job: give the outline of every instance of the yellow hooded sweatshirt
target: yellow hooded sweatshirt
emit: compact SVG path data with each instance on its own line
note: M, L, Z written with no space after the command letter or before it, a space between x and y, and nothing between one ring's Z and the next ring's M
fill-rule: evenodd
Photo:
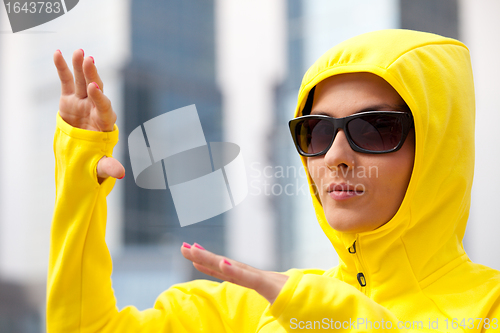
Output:
M113 146L118 142L118 129L108 133L93 132L71 127L58 115L54 146L56 161L56 201L52 229L47 291L47 332L238 332L352 331L371 332L389 328L393 331L436 332L476 332L500 330L500 272L471 262L463 248L462 241L469 212L474 162L474 128L475 108L472 73L468 49L459 41L432 34L405 30L384 30L358 36L336 46L323 55L305 74L300 90L295 116L300 116L310 89L326 78L340 73L370 72L386 80L405 100L414 115L416 139L414 168L406 195L397 213L388 223L373 231L349 235L333 230L326 221L321 204L311 188L313 202L319 223L338 253L341 264L327 271L293 269L285 273L290 277L272 305L254 291L226 282L194 281L173 286L158 296L153 308L141 311L130 305L118 311L111 283L112 262L105 241L106 199L116 180L109 178L101 184L97 183L96 164L103 155L111 156ZM359 273L363 273L365 281L358 281Z

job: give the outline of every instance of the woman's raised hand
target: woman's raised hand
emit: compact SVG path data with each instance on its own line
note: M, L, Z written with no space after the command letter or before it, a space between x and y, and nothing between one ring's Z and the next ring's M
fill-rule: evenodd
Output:
M260 270L236 261L227 259L223 257L210 252L206 250L198 244L189 245L191 244L184 243L180 249L185 258L192 261L195 268L201 272L219 279L223 280L248 288L253 289L265 298L272 304L275 300L288 279L286 275L274 272Z
M61 84L61 95L59 105L59 113L63 120L72 126L87 130L107 132L112 131L117 117L112 108L110 100L103 93L103 83L98 74L93 57L88 57L84 58L84 51L81 49L74 51L72 59L74 73L74 77L60 51L58 49L54 54L54 63L57 69ZM112 157L103 157L99 162L97 166L97 174L101 181L109 176L122 179L125 174L125 170L122 164Z

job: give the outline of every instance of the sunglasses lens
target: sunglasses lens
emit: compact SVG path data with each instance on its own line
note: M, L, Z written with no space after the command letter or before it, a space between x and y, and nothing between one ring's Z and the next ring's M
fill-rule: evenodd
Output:
M347 129L351 138L358 147L372 151L385 151L393 149L398 145L402 137L403 129L403 125L401 119L397 117L385 115L369 115L351 120L347 125Z
M328 148L332 140L334 133L333 125L329 121L317 119L306 119L298 122L296 129L296 140L301 150L307 154L313 154L318 153Z

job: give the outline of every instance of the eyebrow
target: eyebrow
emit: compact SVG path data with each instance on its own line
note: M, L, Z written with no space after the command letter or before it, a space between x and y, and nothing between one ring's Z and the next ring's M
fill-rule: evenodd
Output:
M411 114L411 110L406 103L404 104L391 105L389 104L378 104L363 108L353 113L354 114L370 111L395 111L410 112ZM309 114L314 115L323 115L330 116L327 112L314 110Z

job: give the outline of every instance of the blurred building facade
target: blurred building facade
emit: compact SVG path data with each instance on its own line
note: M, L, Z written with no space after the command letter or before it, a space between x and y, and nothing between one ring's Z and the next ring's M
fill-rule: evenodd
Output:
M124 88L124 132L126 136L145 122L164 113L192 104L196 106L207 142L223 142L221 95L216 84L215 51L215 1L142 1L132 0L130 4L130 58L123 70ZM125 177L125 187L123 195L123 239L122 250L114 259L113 283L119 307L134 303L141 309L153 306L155 297L172 284L201 277L200 273L182 260L179 249L183 241L191 243L198 242L218 253L224 253L224 225L223 214L202 222L181 228L169 190L147 190L137 186L132 175L126 140L122 138L122 146L125 152L123 159L129 177Z
M128 56L128 10L127 1L119 0L100 1L96 0L82 1L70 12L52 21L24 32L12 34L4 5L0 11L0 204L0 333L32 333L45 331L45 296L51 222L55 198L53 140L60 93L60 83L53 61L53 53L60 48L71 69L71 58L73 51L82 48L87 54L95 57L99 72L105 83L104 91L111 100L119 118L118 126L122 129L121 94L121 71ZM114 191L108 198L107 243L112 252L116 252L120 242L121 209L122 205L120 195L121 185L118 181ZM118 146L113 153L120 159L121 150Z
M207 141L222 141L221 95L216 85L215 65L214 1L158 1L131 1L131 59L124 69L124 103L125 133L129 133L144 122L166 112L192 104L196 105ZM184 238L191 234L196 234L198 241L212 242L217 251L223 251L223 225L221 216L181 229L170 194L166 191L145 190L136 186L133 177L127 177L125 188L124 246L158 244L173 241L178 242L182 239L188 242L196 237ZM124 158L127 170L131 170L128 154Z
M500 231L500 208L496 191L500 186L497 169L500 153L491 148L500 114L496 98L500 69L494 56L500 52L498 37L500 6L497 0L371 0L339 1L323 0L187 1L87 0L81 2L71 13L24 34L10 34L5 10L0 15L0 185L0 332L44 332L45 285L51 219L54 199L52 143L59 92L59 83L52 62L51 53L60 48L68 60L72 51L81 47L94 56L105 83L105 92L113 102L121 132L121 144L115 148L115 155L126 167L128 177L118 182L108 200L109 209L106 239L114 260L113 283L119 307L132 304L141 309L153 306L156 296L172 284L201 277L179 253L181 241L201 243L209 249L263 269L284 270L294 267L328 268L336 264L337 255L316 221L302 168L288 131L287 122L292 116L302 75L317 58L332 46L350 37L372 30L401 27L432 32L463 40L471 51L477 91L477 159L472 208L464 246L473 260L499 269L497 235ZM133 129L155 116L191 104L196 104L207 141L230 141L239 145L247 167L250 194L240 206L220 216L189 227L180 228L169 191L149 191L138 188L134 183L127 153L127 136ZM87 24L90 17L95 24Z
M500 107L497 99L499 86L500 66L497 60L500 49L500 40L497 36L500 31L500 22L498 18L500 14L500 2L493 0L460 0L459 5L459 29L460 37L470 50L473 69L476 94L476 160L473 186L472 191L472 203L464 244L467 252L471 260L500 270L499 249L498 235L500 234L500 213L499 196L500 180L498 169L500 162L500 150L493 145L497 131L497 125L500 121Z

